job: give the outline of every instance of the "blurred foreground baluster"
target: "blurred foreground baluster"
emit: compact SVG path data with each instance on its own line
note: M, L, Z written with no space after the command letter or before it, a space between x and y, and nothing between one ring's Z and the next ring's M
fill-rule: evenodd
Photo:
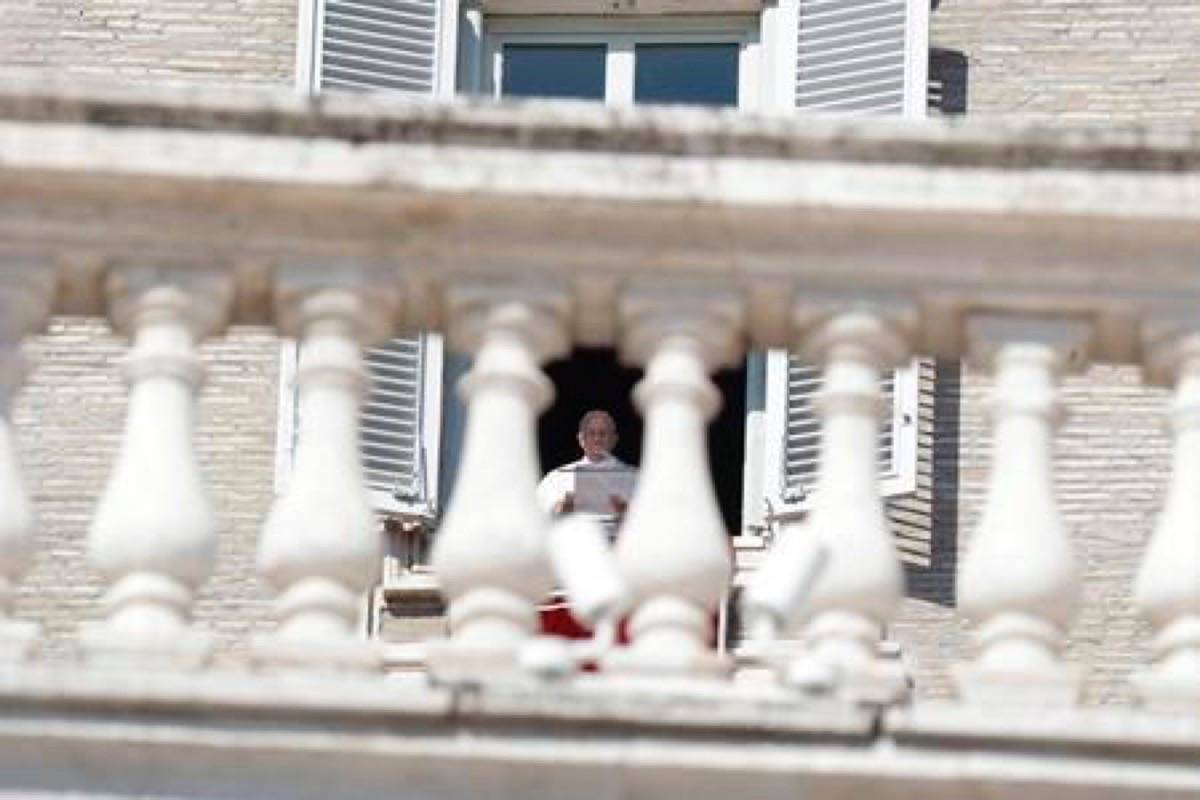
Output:
M340 271L335 286L316 269L311 274L297 269L281 276L276 302L279 332L300 338L300 354L296 380L299 394L299 430L293 469L286 491L276 502L264 526L258 557L259 571L264 581L278 593L274 603L277 630L254 641L254 659L264 667L375 671L383 666L376 643L366 641L356 629L363 594L377 578L384 543L367 495L360 451L359 418L367 381L362 347L387 337L396 301L392 293L347 270Z
M823 384L817 403L822 422L820 463L812 514L805 522L786 524L780 534L785 543L814 535L826 546L830 559L813 590L804 635L807 652L794 667L793 680L806 680L805 663L832 671L832 681L844 695L856 699L890 703L907 693L907 679L899 662L880 660L878 652L885 625L892 619L903 594L903 577L880 491L878 463L880 421L882 413L881 371L901 365L909 357L908 332L903 324L872 313L859 311L842 313L808 328L799 350L813 362L823 364ZM807 568L803 558L796 563Z
M653 675L711 676L727 674L731 664L712 649L713 621L726 591L732 570L729 539L716 498L707 452L707 424L719 408L721 398L708 373L742 357L742 307L736 297L712 292L692 296L685 292L636 291L627 297L622 311L625 327L622 344L625 359L646 365L646 374L635 390L635 399L646 420L641 473L617 545L618 560L634 594L634 608L629 624L631 646L614 651L605 659L606 668L619 672Z
M979 657L973 664L961 665L954 671L960 695L968 703L1045 705L1073 703L1077 699L1081 678L1079 667L1062 663L1059 653L1078 598L1078 574L1069 538L1056 503L1052 456L1054 431L1063 416L1057 389L1058 378L1067 366L1081 364L1089 330L1084 325L1069 321L998 317L976 320L970 330L984 360L994 365L992 412L994 419L993 458L987 500L960 574L960 607L978 626Z
M54 280L52 269L38 264L23 265L7 264L0 282L0 662L26 659L35 653L41 638L40 625L12 618L18 583L30 566L34 550L35 519L20 465L17 443L11 420L11 402L25 375L25 363L20 352L22 338L41 328L47 316Z
M524 289L514 286L466 285L450 290L450 346L474 354L474 364L459 386L468 411L460 470L447 513L434 542L433 565L449 604L450 640L429 644L428 660L431 671L441 679L495 675L519 669L521 647L538 629L537 605L553 585L546 544L549 519L536 503L535 490L540 477L536 417L550 402L554 389L538 364L567 350L566 295L553 290Z
M126 423L113 472L97 506L89 537L89 554L93 564L112 584L104 599L106 619L81 629L80 646L91 664L140 665L167 668L195 668L207 662L211 651L211 637L189 624L196 590L211 572L216 552L216 525L211 503L200 469L193 440L195 397L203 377L195 341L222 328L232 298L232 281L223 274L196 269L139 267L117 270L110 276L108 288L113 326L133 338L125 369L130 388Z
M1175 442L1172 473L1166 503L1147 548L1136 583L1135 598L1139 607L1154 625L1153 666L1132 678L1144 704L1156 710L1186 710L1200 713L1200 332L1173 332L1148 344L1149 375L1163 383L1175 382L1176 392L1169 411Z

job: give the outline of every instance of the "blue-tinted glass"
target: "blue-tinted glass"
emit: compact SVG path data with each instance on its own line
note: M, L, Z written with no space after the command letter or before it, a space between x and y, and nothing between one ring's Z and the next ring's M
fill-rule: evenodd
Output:
M505 45L503 49L504 68L501 95L507 97L548 97L605 100L605 69L606 45L593 45Z
M683 103L716 106L736 106L737 101L739 45L735 43L722 44L655 44L637 45L635 49L635 103Z

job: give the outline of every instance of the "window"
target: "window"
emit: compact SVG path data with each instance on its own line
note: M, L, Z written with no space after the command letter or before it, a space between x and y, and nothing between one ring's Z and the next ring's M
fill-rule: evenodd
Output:
M478 90L498 97L533 97L587 99L625 107L636 103L687 104L749 108L761 107L758 80L760 55L758 18L736 16L703 18L603 19L594 18L555 20L532 17L489 20L484 59L488 67Z
M579 99L604 101L606 88L606 50L603 44L508 44L503 47L502 61L504 68L501 80L500 95L507 97L534 97Z
M716 106L737 106L740 45L730 42L660 43L634 43L632 97L633 103L682 103ZM502 44L499 53L499 95L505 97L565 98L604 101L608 99L608 59L610 48L607 43L547 44L511 42ZM614 85L614 100L628 96L628 86Z
M684 103L713 106L736 106L738 99L739 46L731 43L655 43L635 45L634 103Z
M300 0L297 70L298 87L306 92L329 88L450 96L457 91L509 97L555 97L602 101L611 105L683 103L785 112L795 108L854 113L924 113L929 3L922 0L784 0L762 4L733 0L699 3L713 13L663 14L639 10L634 3L618 13L593 0ZM421 365L420 374L406 373L407 389L392 385L385 401L364 417L364 453L375 499L382 511L433 514L438 485L439 443L445 438L442 494L451 481L461 412L443 386L441 339L433 334L397 339L386 347L404 351L379 358ZM804 512L815 461L815 439L785 439L787 420L796 431L805 428L804 369L783 353L753 353L748 360L743 525L762 526L767 504L774 515ZM899 371L892 385L896 411L881 461L887 491L899 492L911 484L915 458L904 443L917 431L903 424L914 417L915 383ZM296 421L295 397L291 387L296 348L284 346L277 483L286 482ZM371 372L376 381L390 366L372 356ZM441 429L443 395L449 435Z

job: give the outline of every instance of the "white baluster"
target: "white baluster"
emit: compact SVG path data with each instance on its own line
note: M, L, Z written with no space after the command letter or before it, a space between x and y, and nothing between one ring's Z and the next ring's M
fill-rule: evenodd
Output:
M804 638L808 653L801 657L832 670L841 692L847 696L886 702L905 694L908 684L901 664L880 659L878 653L884 627L892 618L903 595L903 577L880 491L878 465L880 419L882 414L881 370L898 366L908 357L908 334L901 325L868 312L845 312L817 325L801 344L801 352L824 367L823 384L817 405L822 421L820 467L811 517L803 523L786 525L779 535L786 541L815 535L826 547L830 558L810 597ZM796 664L801 675L812 671ZM804 558L797 565L807 567Z
M474 364L459 387L467 408L467 421L456 489L434 543L433 566L449 603L450 641L429 644L428 665L441 679L502 673L519 668L521 646L537 631L537 605L553 585L545 540L549 519L536 503L535 490L540 477L536 417L549 403L554 389L539 367L540 362L567 349L566 296L555 292L467 285L450 291L450 345L474 354Z
M641 292L628 296L622 308L624 325L623 354L630 361L647 364L646 374L635 390L635 399L646 420L642 468L617 545L617 557L634 593L634 610L630 620L631 646L609 653L604 666L613 672L705 676L725 674L731 666L710 647L714 617L726 592L731 572L729 540L719 509L708 463L706 427L722 400L708 373L717 367L732 364L741 356L741 307L734 297Z
M1153 666L1132 678L1144 704L1154 709L1200 711L1200 490L1200 366L1200 332L1170 335L1149 344L1150 375L1165 383L1175 380L1176 389L1170 412L1175 441L1172 473L1166 503L1144 557L1134 592L1138 606L1154 625Z
M9 271L0 281L0 661L22 660L34 654L41 640L41 629L36 623L14 619L12 615L19 581L28 569L33 558L35 519L20 467L17 444L10 418L12 398L24 377L25 365L19 349L22 338L42 326L48 310L54 274L48 269L34 266L22 273L13 265L5 265Z
M364 639L356 629L364 592L379 578L383 540L366 491L360 448L359 417L367 382L363 347L387 336L396 300L390 292L342 270L339 285L312 285L306 272L294 268L282 276L276 300L277 325L282 334L300 338L300 356L296 379L299 396L299 430L292 473L284 494L277 499L264 526L258 556L259 574L276 593L274 607L277 629L253 642L253 659L264 668L301 668L374 671L383 665L377 645Z
M89 555L94 565L112 584L105 598L106 618L100 623L83 626L79 642L84 654L92 663L136 663L165 667L195 668L207 661L211 648L210 636L190 626L190 612L196 590L211 571L216 551L215 519L193 444L194 400L203 375L195 341L221 328L232 297L232 282L225 276L210 272L132 268L113 272L108 286L113 326L133 337L124 372L130 385L125 427L113 472L97 506L90 532Z
M1078 574L1069 538L1056 504L1052 457L1054 430L1063 417L1057 389L1058 376L1071 362L1079 363L1089 329L1079 323L985 317L972 323L973 344L994 364L993 417L993 457L987 500L960 574L960 607L977 625L978 661L955 668L959 694L970 703L1064 704L1075 702L1081 678L1078 668L1060 662L1059 651L1078 596Z

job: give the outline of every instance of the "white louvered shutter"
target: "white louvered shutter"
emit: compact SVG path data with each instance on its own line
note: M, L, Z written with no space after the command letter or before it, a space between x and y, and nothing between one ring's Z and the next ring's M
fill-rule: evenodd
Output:
M923 114L925 105L927 48L928 0L800 0L795 105L802 111L853 114ZM767 412L765 496L768 516L783 517L805 511L810 505L819 467L820 421L812 404L821 385L821 370L781 351L771 351L767 361ZM916 456L917 379L912 367L886 374L881 385L887 406L893 411L881 421L879 467L884 494L900 494L915 488Z
M778 483L779 510L786 512L806 509L810 503L818 474L821 428L814 401L822 385L821 368L803 363L793 356L779 357L778 364L785 370L784 427ZM883 406L890 411L880 421L878 461L879 474L886 495L911 490L913 472L909 465L912 460L916 420L915 399L915 379L911 367L887 373L882 382Z
M365 352L371 388L361 415L362 452L366 484L375 508L381 512L432 519L436 515L440 427L441 341L436 335L412 333ZM433 95L438 85L439 0L319 0L317 6L313 87L318 90L397 91L420 95Z
M763 450L766 464L764 510L767 522L801 514L811 508L819 471L821 423L814 403L822 384L821 370L781 350L768 351L766 367L766 439ZM915 361L911 366L889 372L883 378L881 387L886 411L880 422L878 465L882 491L887 497L910 493L917 487L918 375Z
M427 335L412 334L390 340L385 345L367 350L366 359L371 381L370 391L361 416L362 451L366 483L375 507L381 511L430 517L435 516L437 449L429 439L437 432L431 418L438 410L429 406L436 400L426 390L426 380L436 380L428 363L430 349Z
M438 0L323 0L320 7L318 28L316 69L318 89L392 90L421 94L433 94L437 82L439 26Z
M803 110L845 113L924 113L928 54L927 50L928 0L800 0L795 106Z

